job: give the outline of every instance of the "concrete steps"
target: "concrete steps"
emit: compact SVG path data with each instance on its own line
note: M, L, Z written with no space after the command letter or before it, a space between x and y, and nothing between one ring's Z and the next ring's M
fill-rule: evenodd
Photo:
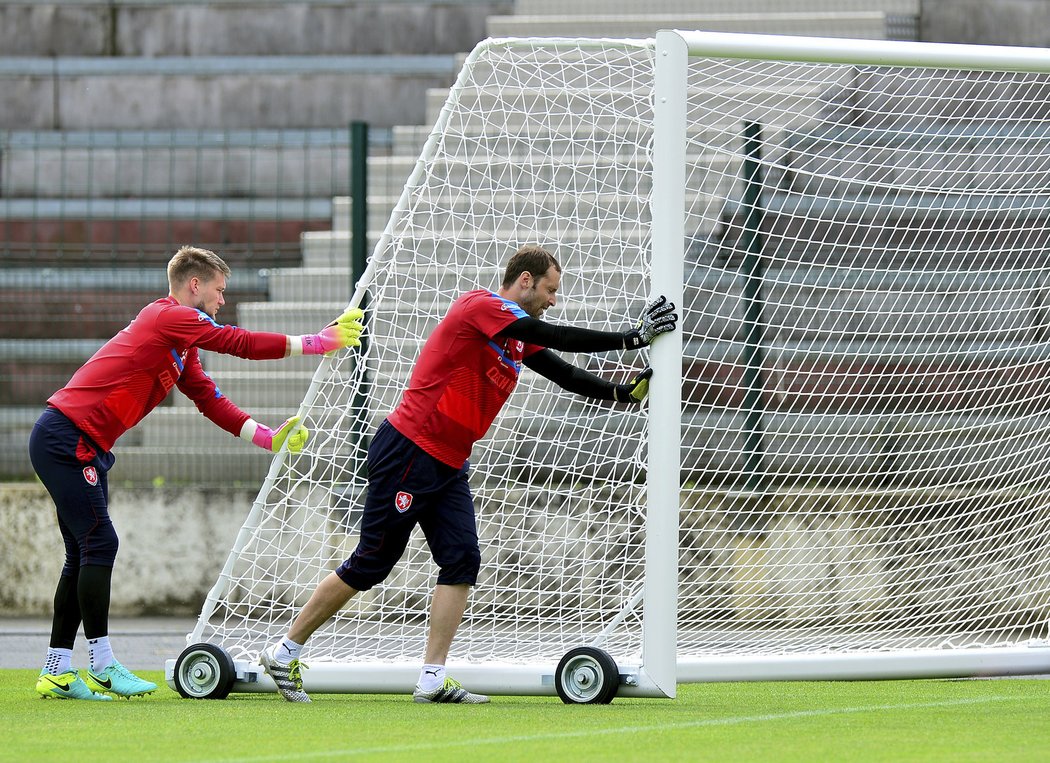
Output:
M693 13L706 15L711 14L737 13L744 14L857 12L862 11L904 15L918 15L921 10L921 0L646 0L643 7L646 12L659 15ZM640 5L639 0L578 0L568 9L561 0L515 0L515 15L587 15L598 18L610 15L626 15L638 13Z
M5 199L18 198L71 200L81 197L99 203L107 199L145 200L189 199L196 203L209 199L285 198L290 200L325 199L349 193L351 144L349 129L338 129L221 131L217 130L15 131L0 133L4 162L0 180L0 196Z
M819 12L803 11L791 13L776 12L742 13L734 11L720 14L638 12L619 15L563 15L556 12L550 15L493 16L488 19L487 28L489 37L602 37L636 39L655 37L656 32L661 29L703 30L713 32L748 33L867 39L917 39L917 29L914 20L907 26L895 22L883 12L858 11L854 12L837 11Z
M294 371L259 366L262 361L254 365L255 372L209 372L222 394L254 418L257 410L262 417L262 410L272 409L279 412L297 409L309 387L313 374L313 369ZM173 394L171 410L180 409L191 409L196 412L193 402L181 394ZM274 422L263 422L275 427ZM281 420L291 414L285 413ZM272 362L281 364L281 360Z
M447 55L405 55L401 56L165 58L65 59L0 59L0 129L47 130L315 128L342 127L357 119L378 126L423 122L425 103L422 97L428 88L451 85L456 73L455 59Z
M369 0L209 0L205 2L177 2L173 0L63 0L31 2L18 0L0 5L0 49L8 56L191 57L226 55L379 55L396 52L455 53L467 49L484 36L484 19L492 13L509 13L514 9L511 0L457 0L384 3Z

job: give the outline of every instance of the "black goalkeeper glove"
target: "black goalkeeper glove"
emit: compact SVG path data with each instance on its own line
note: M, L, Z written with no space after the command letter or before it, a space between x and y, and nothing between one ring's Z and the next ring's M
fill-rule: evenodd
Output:
M648 345L660 334L674 330L678 319L674 304L668 301L664 295L648 303L636 328L625 332L625 349L637 349Z
M613 390L614 398L616 402L639 404L647 397L649 385L649 380L653 374L653 368L647 367L628 383L624 384L616 385Z

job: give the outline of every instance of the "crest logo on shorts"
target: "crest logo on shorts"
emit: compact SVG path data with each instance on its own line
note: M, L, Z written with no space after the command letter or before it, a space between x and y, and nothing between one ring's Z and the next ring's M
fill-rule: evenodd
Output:
M401 491L396 494L395 501L395 506L399 513L403 513L410 508L414 497L409 493Z
M95 487L98 483L98 473L94 466L88 466L83 469L83 475L88 484Z

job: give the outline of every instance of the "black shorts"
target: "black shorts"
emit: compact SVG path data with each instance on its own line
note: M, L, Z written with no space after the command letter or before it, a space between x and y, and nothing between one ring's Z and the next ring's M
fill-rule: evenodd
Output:
M385 420L379 427L369 447L367 456L368 484L361 523L359 544L352 554L335 572L346 584L360 591L368 590L386 578L404 552L416 523L421 527L439 572L437 583L446 585L475 584L481 564L473 502L467 479L469 462L457 469L434 459Z

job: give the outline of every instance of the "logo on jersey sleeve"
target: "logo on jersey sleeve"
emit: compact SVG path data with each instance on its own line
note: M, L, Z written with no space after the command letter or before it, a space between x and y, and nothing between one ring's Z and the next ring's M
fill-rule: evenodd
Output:
M409 493L400 490L395 497L395 507L399 513L404 513L411 507L413 500L413 496Z
M92 486L97 486L99 479L97 471L94 466L88 466L83 469L83 475L87 483Z

